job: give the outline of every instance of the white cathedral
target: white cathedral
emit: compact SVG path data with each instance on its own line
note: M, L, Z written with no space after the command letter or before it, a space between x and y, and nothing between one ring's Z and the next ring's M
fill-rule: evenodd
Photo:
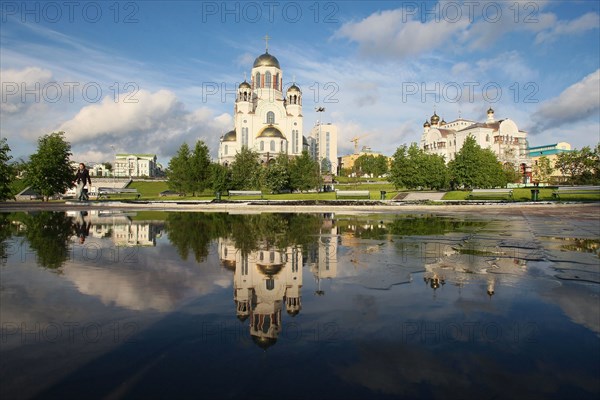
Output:
M266 52L255 59L251 73L251 82L244 81L239 85L234 108L234 129L221 136L218 154L219 164L228 165L234 160L236 154L244 147L257 151L262 161L267 162L282 153L291 156L300 156L303 150L308 150L308 142L303 136L302 93L298 85L292 84L283 94L283 76L278 59L269 53L267 47Z

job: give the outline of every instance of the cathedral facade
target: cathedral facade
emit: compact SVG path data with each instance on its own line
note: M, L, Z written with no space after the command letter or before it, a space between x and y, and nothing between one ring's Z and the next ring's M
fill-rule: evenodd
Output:
M303 135L302 92L296 84L292 84L288 89L284 89L283 73L277 58L270 54L267 47L265 53L256 58L253 65L250 82L244 81L239 85L234 106L234 129L221 136L218 153L219 164L228 165L232 163L237 153L244 147L257 152L263 162L268 162L281 154L285 154L289 156L299 156L308 146L307 142Z

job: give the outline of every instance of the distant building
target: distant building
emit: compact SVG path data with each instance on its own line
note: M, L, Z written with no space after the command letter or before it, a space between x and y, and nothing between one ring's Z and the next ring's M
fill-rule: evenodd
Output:
M157 158L155 154L144 154L125 153L121 154L117 154L113 166L114 177L154 177L159 174L159 170L157 162Z
M330 172L337 174L338 165L337 144L338 131L337 126L330 123L321 124L319 121L310 132L307 139L309 146L309 153L313 159L318 160L322 173L326 169L324 168L327 164Z
M365 155L370 155L376 157L381 156L386 157L389 166L391 160L390 157L384 156L381 152L373 151L370 147L365 146L357 153L343 156L339 157L339 167L341 171L341 169L352 170L354 164L359 157Z
M105 164L99 163L96 164L87 166L91 177L112 177L112 171L107 168Z
M434 112L430 119L424 123L420 146L423 150L431 154L437 154L443 156L447 162L453 160L462 147L468 136L473 136L480 147L491 149L502 163L510 163L516 166L527 166L529 162L527 148L527 132L519 130L515 122L509 119L495 120L493 109L489 108L487 112L487 119L484 123L460 118L447 123Z
M530 147L527 150L532 166L536 165L539 159L543 156L549 159L553 168L559 154L574 151L569 143L565 142L558 142L560 143ZM553 173L550 175L550 179L557 182L564 181L567 179L558 169L554 169Z

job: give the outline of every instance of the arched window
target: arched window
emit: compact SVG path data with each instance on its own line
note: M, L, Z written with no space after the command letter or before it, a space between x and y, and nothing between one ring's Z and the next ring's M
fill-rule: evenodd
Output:
M282 153L283 152L285 151L284 144L284 140L281 140L280 147L281 145L280 149Z
M260 144L260 151L264 151L264 141L261 141Z
M273 140L271 140L270 145L270 151L273 152L275 151L275 141Z
M271 73L267 71L265 74L265 87L270 88L271 86Z
M255 75L255 83L254 81L255 88L259 88L260 86L260 74L258 71Z
M228 153L228 145L225 145L224 148L224 155L227 155Z
M274 289L274 279L272 278L270 278L265 281L266 285L266 289L269 290L269 291Z
M270 111L268 111L266 116L267 121L265 121L269 124L274 124L275 122L275 116L274 112Z

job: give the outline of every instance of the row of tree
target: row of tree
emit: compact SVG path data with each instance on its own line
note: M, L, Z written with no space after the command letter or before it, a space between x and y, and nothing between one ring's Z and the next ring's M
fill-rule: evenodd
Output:
M290 160L284 153L270 160L266 164L260 160L259 154L247 148L243 148L235 157L230 166L224 166L217 163L211 163L207 146L203 141L198 141L192 152L186 143L182 144L177 153L169 162L167 174L169 188L177 192L195 195L209 189L216 192L224 192L231 190L265 189L275 193L287 191L303 191L320 188L321 180L318 163L305 152L300 156Z
M261 160L259 154L247 148L238 153L231 165L225 166L211 162L208 148L203 141L198 141L192 150L186 143L182 144L177 153L169 162L167 173L169 187L174 191L195 195L208 190L224 193L228 190L266 189L272 192L304 191L321 188L322 182L319 163L304 152L301 156L291 159L282 154L265 162ZM415 143L399 147L394 154L389 170L386 158L382 156L362 155L355 162L354 172L360 175L380 176L388 173L389 180L398 188L425 188L432 189L455 188L479 188L502 187L511 182L518 182L522 177L515 165L501 163L490 149L483 149L469 136L455 158L446 164L442 156L427 153ZM38 139L38 148L27 163L11 163L10 148L5 138L0 139L0 202L12 198L15 193L11 186L18 172L22 173L24 185L32 187L46 199L71 187L75 171L70 163L71 145L64 138L64 132L55 132ZM593 150L588 147L578 150L558 154L554 166L547 157L540 157L532 168L534 181L548 182L552 173L556 169L569 178L570 184L600 184L600 143Z
M428 153L421 149L414 143L409 146L403 145L396 150L390 167L389 180L398 188L406 188L410 189L419 188L435 189L452 188L489 188L506 186L507 183L517 181L520 177L514 165L500 163L495 154L489 149L482 149L473 137L468 137L460 151L456 154L455 158L447 164L442 156Z

